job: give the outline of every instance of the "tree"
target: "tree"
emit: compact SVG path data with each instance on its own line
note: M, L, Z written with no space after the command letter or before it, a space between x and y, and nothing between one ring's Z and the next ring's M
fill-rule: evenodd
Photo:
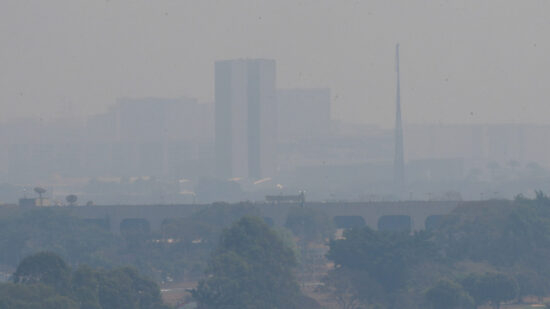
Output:
M75 274L73 278L73 294L61 295L51 286L42 283L24 284L16 284L8 283L0 284L0 308L5 309L96 309L168 309L162 302L158 286L152 281L139 276L135 270L127 268L121 268L110 271L97 271L85 267L85 269L79 269L80 274Z
M201 278L207 266L208 258L217 245L223 230L244 216L250 215L259 216L260 212L258 208L252 204L248 203L231 204L217 203L211 206L206 206L189 217L168 219L164 222L158 235L151 235L157 239L163 239L163 242L152 242L148 239L144 239L145 251L140 252L141 257L148 256L157 269L161 270L162 279L169 277L175 280L180 280L185 276L193 280Z
M300 308L306 298L300 291L298 284L291 269L296 265L296 260L292 250L284 244L262 219L255 217L244 217L223 232L219 243L210 260L206 273L208 278L200 281L198 286L192 293L194 298L198 301L200 308L209 309L237 308L242 309L263 308L267 309L286 308Z
M538 298L539 302L541 302L550 289L549 283L546 279L542 274L530 271L522 272L515 275L515 279L518 285L518 302L522 303L524 297L529 296L534 296Z
M56 307L52 307L55 303L59 304L61 301L54 299L59 296L52 287L42 284L34 284L30 285L24 284L0 283L0 308L5 309L26 309L45 308L44 303L45 300L49 300L48 302L49 308L58 308ZM63 301L67 299L64 296ZM76 307L68 307L71 308L78 308Z
M135 269L127 267L110 270L95 270L87 266L80 266L75 272L71 271L60 257L48 252L43 252L24 258L14 275L15 284L0 284L0 308L34 309L36 308L57 309L167 309L162 301L159 287L155 282L139 275Z
M99 274L91 268L85 265L81 265L73 274L72 277L72 291L75 298L79 300L81 305L81 309L102 309L99 303Z
M391 233L375 231L367 227L360 229L353 229L345 232L344 239L330 241L330 249L327 255L328 259L333 261L339 267L347 268L353 271L364 271L381 286L386 293L391 293L395 292L405 285L409 272L413 266L420 262L426 262L431 260L437 255L427 233L419 233L412 235L405 233Z
M43 206L43 195L46 191L46 189L39 187L35 187L34 190L39 196L40 206Z
M359 272L340 267L329 271L327 276L323 278L323 284L320 289L321 292L330 294L342 309L358 309L365 308L370 304L375 303L381 300L379 296L383 293L382 289L369 275L364 272Z
M13 276L15 283L32 284L40 283L54 287L56 291L64 295L68 295L70 288L70 281L71 271L63 259L57 255L51 252L40 252L24 258L18 266Z
M78 199L76 195L72 194L66 196L66 200L70 207L71 206L75 206Z
M440 225L435 233L438 243L447 256L454 260L460 260L469 259L477 262L486 261L497 267L510 267L516 264L530 261L523 266L540 272L540 265L535 266L531 260L544 250L550 250L550 225L548 207L537 207L538 201L528 201L518 198L516 202L502 201L486 201L457 208L451 217Z
M43 207L25 211L20 211L8 217L0 219L0 264L5 264L17 267L22 258L32 253L43 251L53 252L63 257L70 264L88 264L94 266L107 266L105 252L116 248L117 237L111 233L105 228L93 222L71 216L69 209L57 207Z
M99 288L98 295L101 308L106 309L132 308L145 309L151 309L164 308L161 297L158 285L154 282L139 275L134 268L124 267L107 272L101 273L99 277Z
M478 306L483 304L490 303L495 309L499 309L501 303L515 299L517 297L518 287L516 281L511 277L501 273L492 273L488 272L482 275L476 274L471 274L462 280L462 285L467 292L472 296Z
M305 243L311 242L322 241L326 238L330 238L334 232L334 228L331 220L329 216L322 212L311 208L303 207L294 207L289 210L285 224L285 226L289 229Z
M454 282L447 280L441 280L434 286L428 290L425 295L426 300L432 309L460 309L473 308L474 302L472 298L463 290L462 286Z

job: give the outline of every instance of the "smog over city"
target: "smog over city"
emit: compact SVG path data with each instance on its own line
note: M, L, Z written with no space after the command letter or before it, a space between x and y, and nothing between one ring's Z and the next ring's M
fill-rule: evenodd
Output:
M341 309L400 308L550 308L550 108L548 92L550 88L550 2L542 0L427 1L372 1L134 0L72 1L2 0L0 8L0 308L138 308L259 309L314 308Z

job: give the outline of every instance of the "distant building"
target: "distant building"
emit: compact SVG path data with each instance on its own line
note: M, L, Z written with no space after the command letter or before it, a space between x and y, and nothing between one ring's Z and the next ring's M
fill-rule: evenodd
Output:
M38 198L20 198L19 201L19 207L25 208L38 207L44 207L51 206L49 199L45 198L40 199Z
M94 116L88 119L87 127L92 143L86 146L86 166L91 167L87 175L100 176L104 175L131 176L167 176L171 178L191 177L201 177L204 171L205 161L211 166L212 155L203 153L205 149L209 152L213 141L213 104L199 104L196 99L186 97L172 98L145 97L147 98L123 98L118 100L116 105L112 106L108 113Z
M549 144L543 137L548 128L547 126L507 124L475 124L469 125L435 124L431 125L410 125L406 127L408 139L404 142L410 159L455 158L460 157L470 161L474 160L483 162L492 161L506 164L511 161L526 162L535 161L550 167L547 153Z
M184 140L187 141L201 139L207 139L211 137L211 116L212 112L209 104L199 104L196 99L183 97L174 99L149 97L150 98L125 98L119 99L111 112L116 116L116 131L120 140L128 142L136 142L180 141Z
M330 123L331 119L330 114L331 104L330 89L326 88L298 88L294 89L277 89L277 97L279 112L279 124L278 129L279 139L285 141L322 136L326 136L330 130Z
M276 65L274 60L260 59L233 60L217 61L215 65L215 146L217 175L221 178L248 178L257 179L273 175L276 169L277 119L276 82Z
M410 179L415 181L430 182L457 181L463 179L464 175L464 158L428 158L426 159L410 160L407 165L407 173L410 177Z

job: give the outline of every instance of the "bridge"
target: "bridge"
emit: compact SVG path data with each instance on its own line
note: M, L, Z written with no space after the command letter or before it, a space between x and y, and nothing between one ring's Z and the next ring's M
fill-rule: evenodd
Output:
M446 201L404 201L398 202L306 202L304 206L323 212L332 218L336 226L343 228L353 225L366 225L374 229L391 229L396 227L412 230L423 230L443 216L450 214L452 210L458 206L460 202ZM78 217L86 219L105 220L109 222L110 230L117 235L121 232L121 226L127 220L136 220L146 221L151 230L159 230L166 219L181 218L187 217L211 204L186 204L184 205L123 205L87 206L71 207L71 213ZM252 204L258 208L262 217L267 221L277 226L283 226L289 211L292 207L300 207L302 203L258 203Z

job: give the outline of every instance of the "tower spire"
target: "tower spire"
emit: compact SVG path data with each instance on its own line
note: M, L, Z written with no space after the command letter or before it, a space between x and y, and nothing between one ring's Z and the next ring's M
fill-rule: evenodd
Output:
M399 58L399 43L396 46L396 75L397 79L396 92L396 108L395 129L394 136L395 140L394 161L394 178L395 192L399 198L403 198L405 191L405 182L404 159L403 133L401 112L400 91L400 81Z

